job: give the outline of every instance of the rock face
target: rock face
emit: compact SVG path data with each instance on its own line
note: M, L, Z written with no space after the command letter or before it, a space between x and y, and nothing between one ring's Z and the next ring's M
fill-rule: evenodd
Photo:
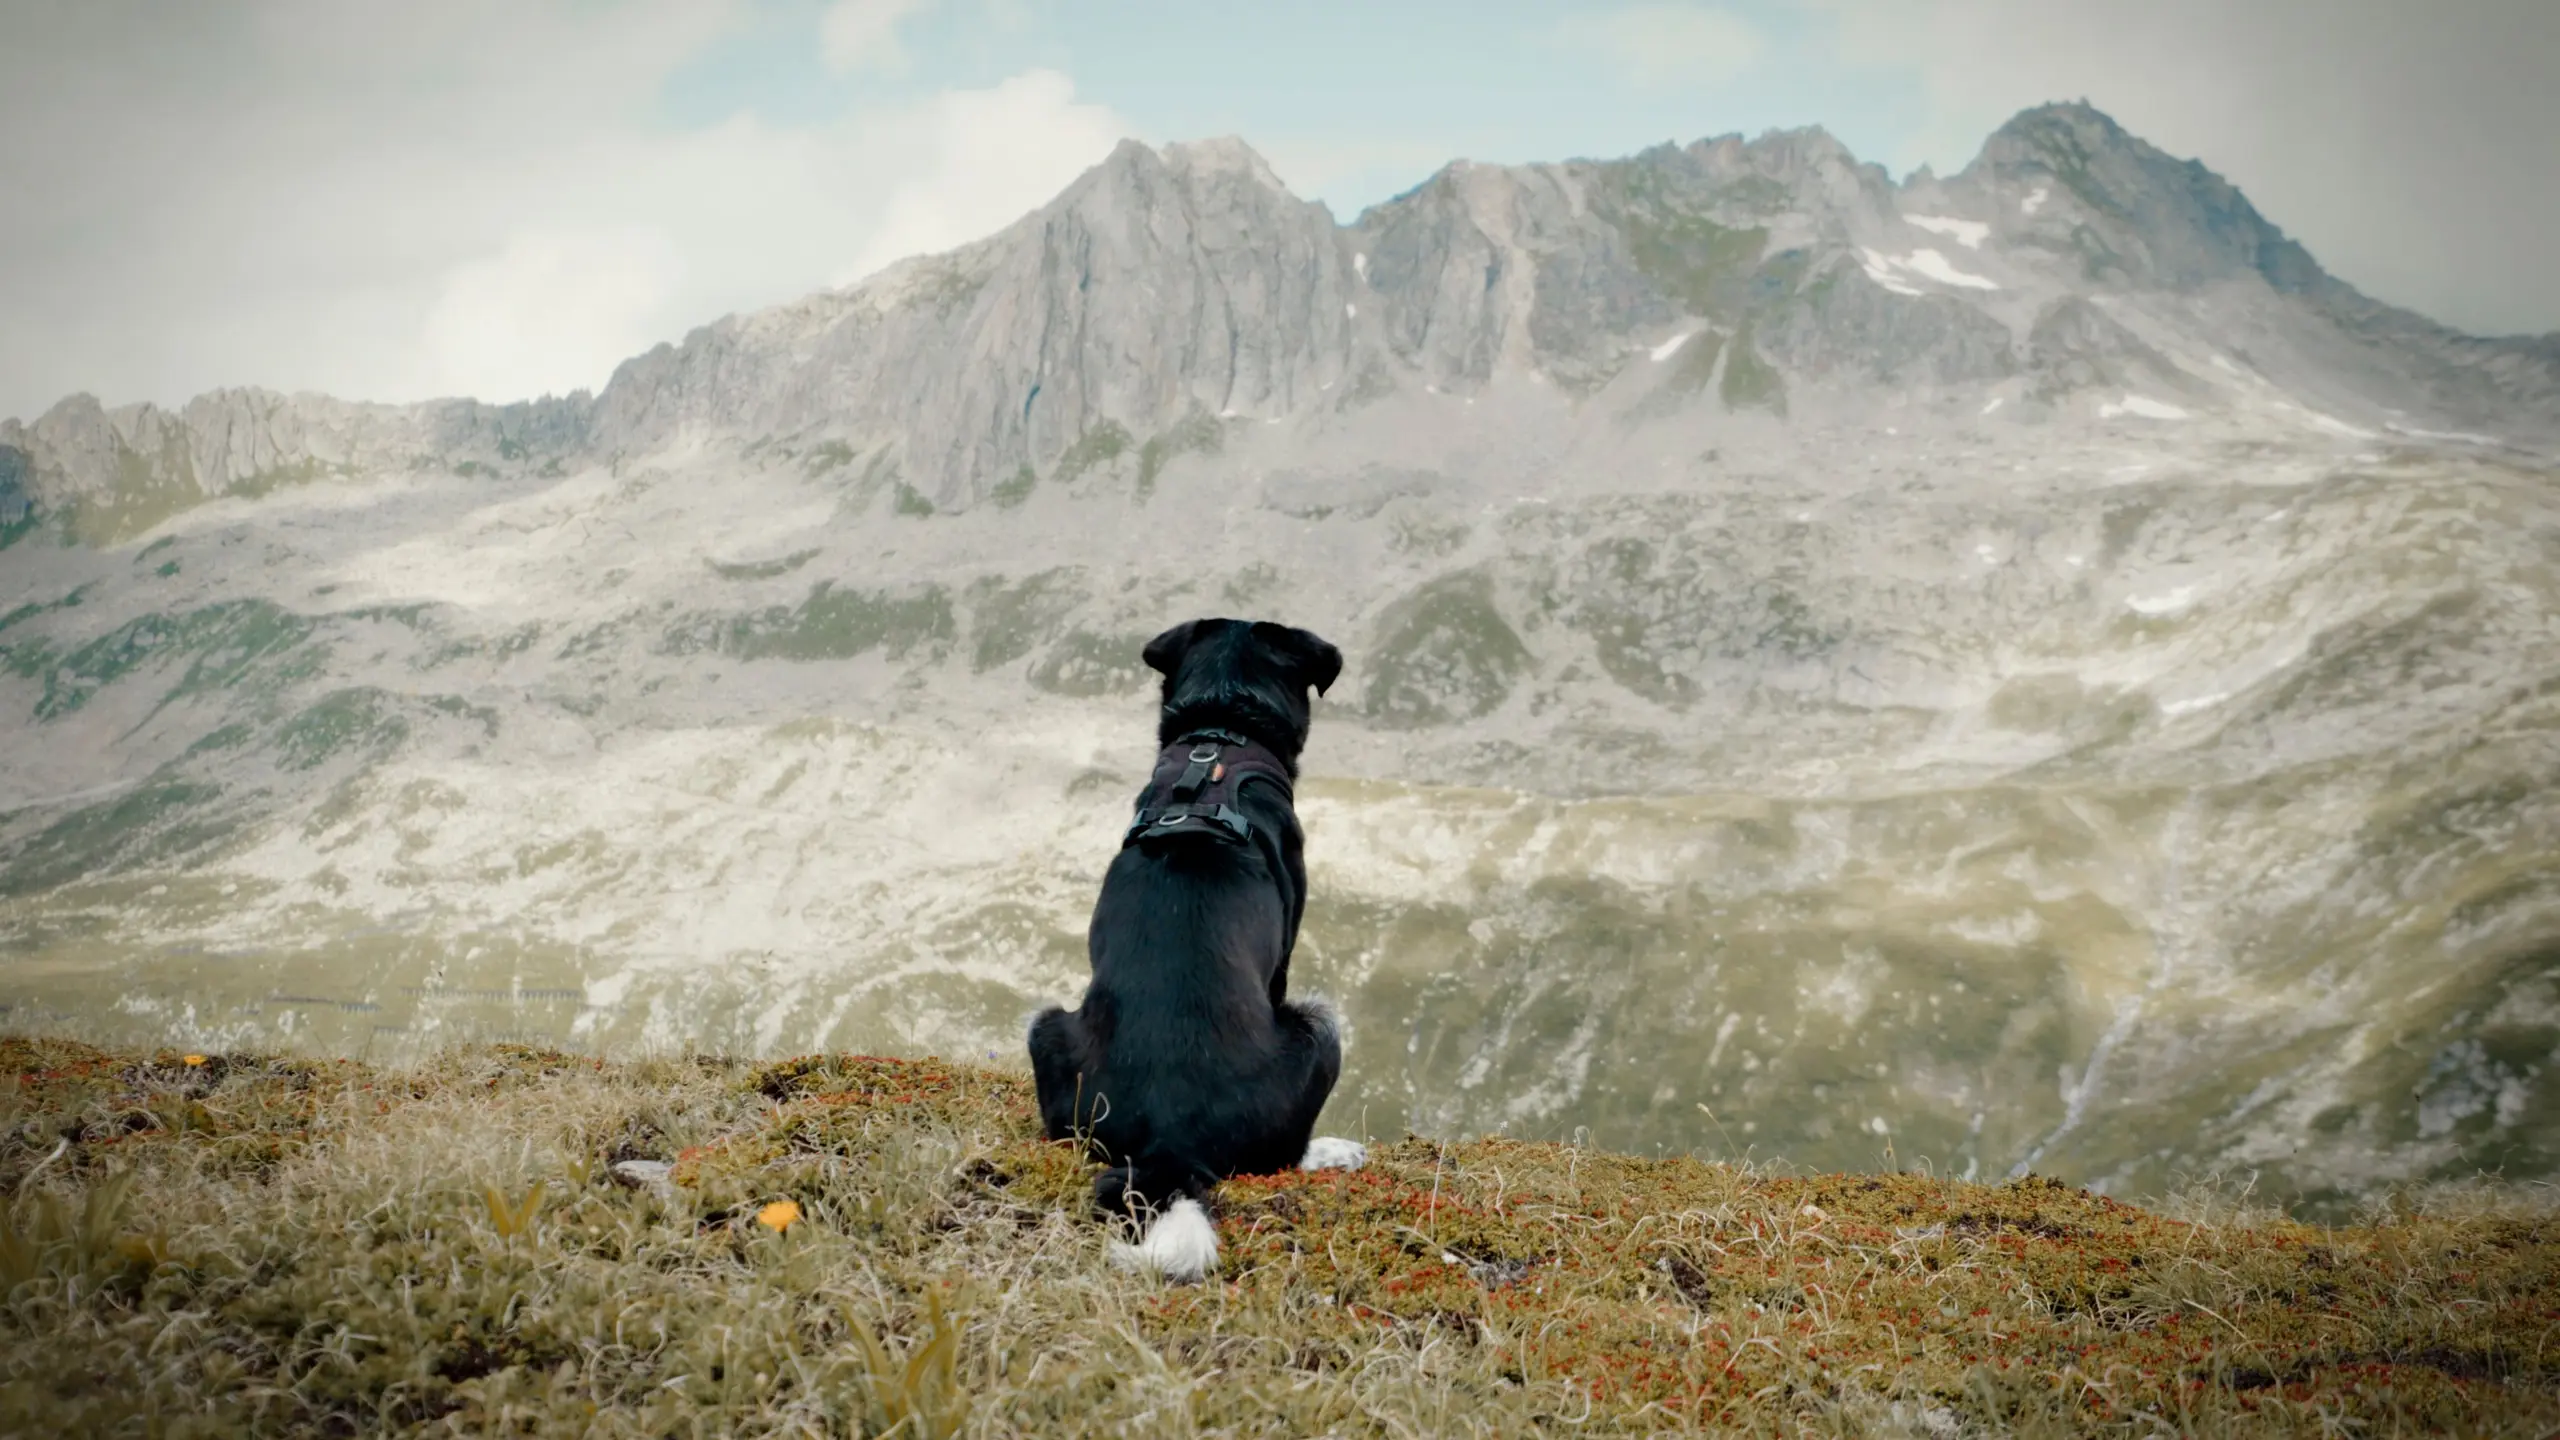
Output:
M1299 419L1352 409L1408 387L1474 394L1504 375L1537 376L1577 398L1597 396L1673 332L1703 335L1677 390L1644 408L1651 419L1697 402L1780 412L1799 389L1855 406L1916 387L1985 389L2024 372L2042 400L2146 384L2206 404L2222 378L2170 359L2250 347L2250 370L2360 424L2392 412L2416 426L2550 425L2560 406L2560 340L2476 340L2372 301L2332 278L2211 170L2163 154L2082 105L2027 111L1997 131L1963 173L1901 187L1817 129L1660 147L1627 160L1505 167L1458 163L1347 225L1295 198L1242 141L1122 147L1041 211L959 252L907 261L856 287L709 326L622 365L603 394L500 408L457 401L404 409L232 390L201 397L176 413L71 399L30 426L0 426L42 505L82 509L86 535L127 536L202 498L325 475L407 467L534 468L583 456L644 456L679 441L835 443L925 504L950 511L1016 493L1098 447L1198 448L1219 419Z
M850 293L716 325L624 365L598 403L597 443L637 454L694 429L739 435L842 438L862 451L886 450L912 488L944 509L976 504L1028 468L1048 468L1092 434L1163 435L1201 417L1275 417L1308 408L1347 374L1353 355L1353 272L1343 239L1324 209L1292 198L1258 157L1238 141L1214 141L1156 151L1130 141L1044 209L991 239L947 256L907 262Z
M2377 1185L2560 1165L2560 468L2551 457L2560 341L2461 337L2338 285L2220 181L2075 106L2021 115L1961 174L1895 183L1816 130L1524 168L1454 165L1347 224L1290 196L1241 143L1122 148L1042 210L982 241L789 306L723 320L626 363L598 397L385 408L240 390L166 411L72 399L0 440L0 1002L9 1025L129 1028L196 1048L289 1043L387 1054L465 1034L576 1045L1015 1053L1019 1014L1082 983L1084 919L1152 750L1147 636L1202 613L1286 617L1343 646L1299 788L1314 884L1293 983L1342 1000L1353 1044L1329 1124L1755 1151L1825 1168L1918 1158L1959 1175L2028 1167L2133 1194L2215 1167L2259 1172L2262 1193L2340 1210Z
M60 513L77 537L107 544L142 533L173 514L222 495L258 496L281 485L391 471L453 468L467 474L483 469L554 466L584 445L590 401L587 395L500 407L462 399L406 407L350 403L312 395L286 396L256 389L232 389L200 395L175 413L146 403L108 409L86 394L63 400L30 425L0 421L0 454L23 473L37 505Z

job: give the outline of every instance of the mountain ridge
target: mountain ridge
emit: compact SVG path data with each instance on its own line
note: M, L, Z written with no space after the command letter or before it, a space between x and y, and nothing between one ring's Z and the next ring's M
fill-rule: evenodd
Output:
M493 1032L559 1044L977 1054L1018 1044L1017 1016L1083 984L1085 913L1151 749L1146 637L1200 613L1282 615L1344 649L1305 759L1311 902L1293 978L1340 1001L1352 1039L1335 1107L1382 1127L1700 1149L1736 1142L1819 1167L1868 1165L1881 1142L1967 1177L2032 1167L2126 1194L2220 1167L2329 1214L2398 1181L2550 1173L2560 1132L2560 464L2547 453L2549 350L2470 341L2323 286L2237 193L2069 108L2031 113L1969 174L1889 180L1811 131L1532 167L1454 166L1348 224L1280 189L1241 143L1122 147L1048 206L972 246L698 331L628 363L602 394L515 406L374 407L228 391L172 413L76 404L0 439L0 824L0 1005L8 1023L215 1047L414 1051Z
M372 468L494 470L644 453L687 436L847 445L937 509L967 508L1036 481L1097 435L1181 447L1226 420L1307 421L1414 387L1479 392L1500 371L1556 383L1590 403L1672 327L1703 321L1719 348L1718 399L1773 408L1791 388L1988 386L2034 371L2047 401L2073 388L2037 339L2058 326L2199 398L2218 386L2162 357L2157 331L2210 347L2234 317L2272 341L2272 381L2362 425L2416 402L2405 429L2535 429L2531 416L2560 411L2560 337L2472 337L2365 296L2333 276L2202 161L2170 158L2086 104L2049 104L2013 116L1955 176L1918 172L1901 186L1817 126L1654 146L1628 158L1490 166L1459 160L1345 223L1292 193L1242 139L1121 145L1052 200L994 235L801 300L722 318L622 362L601 391L499 405L459 398L396 406L245 388L213 391L173 410L71 396L31 422L0 421L0 485L40 509L79 512L82 536L124 538L202 499ZM2144 324L2090 320L2088 302L2169 302ZM1640 414L1679 408L1658 396Z

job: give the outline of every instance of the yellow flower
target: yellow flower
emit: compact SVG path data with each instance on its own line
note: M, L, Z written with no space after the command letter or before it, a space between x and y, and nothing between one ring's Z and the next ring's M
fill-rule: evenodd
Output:
M801 1218L801 1209L794 1201L782 1200L764 1205L757 1214L758 1223L778 1233L784 1232Z
M190 1067L200 1067L207 1063L207 1057L201 1054L189 1054L182 1057L184 1063Z

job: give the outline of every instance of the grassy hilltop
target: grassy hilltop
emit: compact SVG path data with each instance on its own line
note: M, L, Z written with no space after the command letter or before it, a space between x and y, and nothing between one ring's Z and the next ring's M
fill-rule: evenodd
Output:
M1221 1192L1224 1268L1207 1284L1176 1288L1113 1270L1086 1207L1090 1169L1066 1147L1040 1142L1025 1077L935 1062L824 1056L763 1065L704 1058L615 1063L514 1049L460 1049L417 1071L308 1060L118 1054L60 1041L1 1040L0 1434L64 1436L407 1433L665 1435L1590 1435L1692 1430L1802 1434L2550 1434L2560 1426L2560 1218L2514 1196L2395 1211L2360 1229L2320 1229L2246 1211L2147 1211L2041 1179L1982 1186L1911 1174L1815 1176L1498 1140L1381 1144L1365 1172L1238 1179ZM617 1178L623 1159L671 1161L663 1185Z

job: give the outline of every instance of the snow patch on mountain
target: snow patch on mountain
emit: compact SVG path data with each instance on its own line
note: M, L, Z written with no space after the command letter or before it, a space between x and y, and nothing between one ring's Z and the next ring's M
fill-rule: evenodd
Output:
M2191 418L2190 412L2179 406L2140 395L2127 394L2119 400L2102 403L2097 414L2103 419L2129 415L2142 418L2169 421L2185 420Z
M1904 217L1908 223L1921 229L1953 238L1968 249L1980 249L1990 233L1992 227L1987 223L1943 216L1921 215L1909 215Z

